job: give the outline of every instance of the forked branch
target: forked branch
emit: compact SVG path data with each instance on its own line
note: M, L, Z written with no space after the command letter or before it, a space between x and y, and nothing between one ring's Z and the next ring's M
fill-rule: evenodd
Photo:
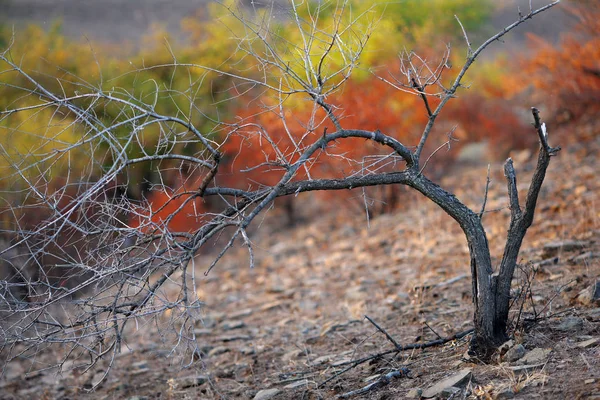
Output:
M520 209L516 179L516 174L512 159L509 158L505 164L505 173L508 185L511 213L510 224L503 256L501 261L497 285L497 313L508 314L510 287L521 245L527 231L533 222L536 204L546 173L551 157L560 151L560 147L551 147L548 143L548 132L545 124L541 122L538 108L531 108L534 120L534 126L540 142L540 148L537 162L528 191L524 211Z

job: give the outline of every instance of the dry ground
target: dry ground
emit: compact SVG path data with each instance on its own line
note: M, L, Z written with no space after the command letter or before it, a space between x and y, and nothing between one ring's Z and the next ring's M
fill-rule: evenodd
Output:
M598 127L577 128L577 143L572 128L560 139L564 149L550 166L534 224L523 247L522 258L538 269L521 319L539 317L538 323L527 323L516 331L514 340L529 350L536 348L551 349L536 368L514 372L514 364L483 365L464 359L466 340L456 340L442 346L385 357L360 365L326 383L352 361L391 348L390 342L363 317L367 314L402 344L426 341L465 330L471 326L471 303L467 244L455 223L439 210L416 195L406 192L403 210L365 222L364 215L323 215L292 230L275 226L279 217L275 211L252 237L257 247L257 267L249 270L246 249L237 249L200 283L197 291L206 304L196 328L202 355L196 358L168 352L172 348L169 333L141 323L131 336L107 380L92 394L83 390L102 375L102 366L83 376L75 363L66 365L63 372L39 371L39 366L52 359L52 352L41 352L38 358L11 364L0 382L0 399L44 398L135 399L251 399L261 389L280 388L274 399L327 399L364 386L380 375L405 366L410 374L393 380L387 385L354 398L377 399L404 398L410 389L426 387L461 368L473 367L473 376L467 387L468 398L503 398L497 394L509 387L517 399L555 399L600 398L600 341L582 349L581 342L600 337L600 303L588 303L580 293L597 281L600 274L600 184L598 180L600 139ZM486 221L493 254L501 254L508 210L500 164L493 164ZM486 166L464 166L449 170L441 185L454 189L460 199L477 208L482 199ZM535 159L528 151L514 154L523 191ZM204 271L210 256L198 258L198 276ZM524 272L514 282L515 291L523 288Z

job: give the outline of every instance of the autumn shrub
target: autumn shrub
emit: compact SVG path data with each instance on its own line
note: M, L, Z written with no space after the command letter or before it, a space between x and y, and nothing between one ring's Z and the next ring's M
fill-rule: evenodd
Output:
M247 105L247 98L262 97L251 85L233 81L227 74L243 71L245 76L262 79L261 66L249 61L249 52L260 54L267 49L256 41L247 41L252 25L245 26L234 1L222 5L212 4L200 14L181 21L188 41L184 47L169 43L167 33L159 29L145 39L146 46L135 52L133 44L117 46L67 39L61 32L60 24L55 24L48 32L33 25L11 39L12 31L2 30L2 42L9 43L14 39L11 52L19 54L21 67L31 72L33 78L55 92L92 93L97 90L141 104L150 104L159 113L182 117L216 140L223 140L220 123ZM373 77L373 71L385 76L385 69L397 68L397 51L399 47L411 48L417 45L433 54L443 48L445 41L462 41L462 33L453 15L458 13L465 28L471 31L479 29L490 15L492 3L473 0L420 2L412 0L396 4L351 1L352 13L346 13L343 18L369 17L354 22L354 29L372 30L369 42L364 49L356 78L340 92L331 95L347 109L343 119L349 124L357 124L365 129L377 129L404 140L409 139L426 120L423 108L417 111L419 98L398 95L395 90ZM186 231L184 215L192 215L194 207L208 207L195 200L184 200L191 188L182 184L181 178L167 171L178 167L178 163L148 162L129 169L126 175L118 178L132 201L140 202L141 207L153 212L132 217L131 224L161 220L168 211L184 208L168 225ZM9 163L2 166L4 174L14 173L14 166L25 161L32 149L39 150L40 143L69 134L68 144L77 140L77 115L67 114L56 118L40 137L32 136L34 118L21 116L22 122L6 117L0 123L5 141L15 141ZM386 159L379 149L361 140L352 140L345 144L326 150L335 154L330 161L315 164L310 171L314 176L351 175L371 168L383 169L395 159ZM302 32L318 13L317 25L324 28L338 22L339 8L316 3L297 8L298 23L284 10L271 23L269 44L282 49L290 43L302 44ZM249 171L229 177L222 167L222 180L239 187L273 184L267 169L278 168L273 154L267 154L276 164L254 168L252 160L246 158L273 151L257 135L258 141L249 132L240 152L235 153L238 143L228 144L226 155L234 164L248 166ZM123 124L111 128L112 141L126 148L128 158L172 152L165 133L156 125L146 125L144 120L135 122L144 129L137 143L129 144L131 124ZM271 109L280 99L262 99L253 103L245 114L256 113L259 125L263 123L277 141L290 140L289 135L272 115L278 111ZM124 112L119 102L82 99L72 100L108 126L121 117ZM311 118L323 119L325 115L314 115L301 104L292 106L298 114L287 118L293 135L319 135L326 128L332 131L332 125L321 124L313 131L307 132L305 123ZM109 169L114 162L108 150L110 142L101 140L89 148L97 159L94 170L85 170L88 175ZM48 181L67 174L69 168L79 168L76 160L67 160L48 154L51 167L45 175ZM300 74L304 74L304 62L294 54L282 52L288 59L289 68ZM19 95L19 89L4 88L0 108L6 109ZM341 53L333 52L322 69L330 71L345 63ZM287 72L271 71L267 78L273 86L283 82L293 88L293 82L282 78ZM190 141L177 151L193 155L204 150ZM14 87L27 87L31 84L21 75L15 74ZM270 18L268 10L259 10L260 18ZM445 151L435 156L436 161L445 161ZM188 182L198 179L192 175L182 180ZM26 133L17 135L16 125ZM343 31L350 39L353 31ZM288 151L293 151L290 143L285 145ZM317 34L314 40L325 40ZM49 119L41 114L38 120ZM427 168L436 168L433 161ZM394 192L388 202L393 204ZM91 152L80 159L87 160ZM350 159L363 160L355 164Z
M534 35L529 35L529 45L532 50L529 55L521 60L519 79L521 87L531 90L531 98L549 107L555 115L557 122L565 122L581 119L596 119L600 111L600 3L596 1L580 1L567 4L564 8L577 19L576 27L570 32L562 35L560 43L556 45Z

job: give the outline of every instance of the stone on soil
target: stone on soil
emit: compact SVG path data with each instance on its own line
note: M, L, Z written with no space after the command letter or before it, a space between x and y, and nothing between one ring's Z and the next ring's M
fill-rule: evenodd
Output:
M589 305L593 302L600 302L600 281L593 284L580 292L577 297L577 301L585 305Z
M571 261L576 264L584 264L589 261L593 258L597 258L598 254L593 253L592 251L588 251L573 258Z
M307 379L303 379L295 382L293 382L285 386L284 385L284 389L294 389L300 387L304 387L308 386L309 382Z
M254 400L268 400L274 398L277 394L281 393L279 389L263 389L265 390L261 390L255 395Z
M600 338L591 338L593 339L586 340L577 344L577 347L582 348L588 348L600 343Z
M424 391L420 388L412 388L414 389L410 389L406 395L406 398L415 399L419 399L421 396L423 392Z
M565 317L561 322L555 329L564 332L570 332L577 331L583 328L584 322L585 321L581 318L577 317Z
M229 320L231 321L224 321L222 324L222 329L226 331L231 330L244 328L247 325L242 321L233 321Z
M229 342L241 340L244 341L252 340L253 338L252 336L246 335L224 335L216 338L216 340L218 340L224 342Z
M438 382L423 392L422 396L425 398L431 398L437 395L441 394L444 389L455 386L459 387L462 384L469 380L472 376L472 368L466 368Z
M192 375L190 376L184 377L177 379L176 378L177 385L179 388L183 389L202 385L208 381L208 377L205 375Z
M519 360L519 364L533 365L545 362L553 349L534 348L534 349L530 351L524 356Z
M523 345L519 344L515 346L514 346L508 350L506 354L503 357L504 360L508 362L513 362L518 360L523 357L526 353L526 350Z
M288 363L293 360L299 358L303 353L303 351L299 349L295 349L287 353L282 356L282 361L286 363Z
M452 386L442 390L441 395L445 398L453 397L451 398L453 398L463 391L461 389L454 386Z
M543 251L542 258L546 259L547 258L555 256L562 251L562 252L566 252L583 249L586 245L586 242L567 240L565 241L561 241L549 243L544 246Z
M228 348L224 346L218 346L209 351L208 356L210 357L219 355L230 351L229 348Z

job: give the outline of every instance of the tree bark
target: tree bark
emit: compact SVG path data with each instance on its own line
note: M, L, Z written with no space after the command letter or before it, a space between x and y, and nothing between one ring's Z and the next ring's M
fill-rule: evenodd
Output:
M418 175L408 184L433 201L455 220L459 223L467 239L470 254L472 275L472 291L474 307L474 320L475 334L471 343L471 353L482 359L488 359L498 346L505 342L507 338L506 331L496 319L496 279L493 272L489 247L486 233L478 214L467 207L452 194L446 191L422 175Z
M531 108L534 119L534 126L537 132L540 143L540 148L536 168L532 177L526 199L525 209L521 211L517 188L516 174L513 166L513 162L509 157L504 166L505 175L507 180L511 213L511 218L503 256L499 270L496 294L496 314L495 318L500 329L506 330L507 326L510 303L510 290L512 280L518 259L518 255L524 238L528 229L533 222L538 196L542 186L551 157L560 151L560 147L553 148L548 145L548 133L544 124L540 122L539 111L535 108Z

